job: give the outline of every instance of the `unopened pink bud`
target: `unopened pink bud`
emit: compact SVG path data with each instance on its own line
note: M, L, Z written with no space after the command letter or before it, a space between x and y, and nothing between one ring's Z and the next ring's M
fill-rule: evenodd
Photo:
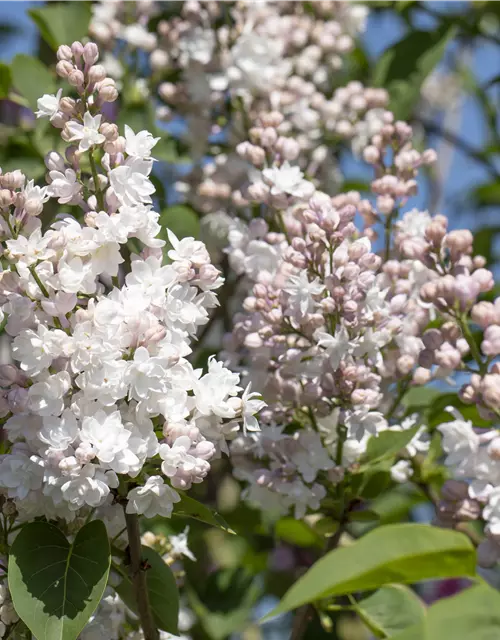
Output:
M56 53L58 61L64 60L71 61L73 57L73 54L71 48L67 45L62 45L58 47L57 54Z
M83 86L84 80L84 76L83 72L78 69L73 69L68 76L68 83L75 87L79 87Z
M92 42L88 42L83 48L83 59L87 65L93 65L98 60L99 56L99 50L97 45Z
M413 375L412 380L415 385L422 386L430 382L432 375L429 369L421 367L417 367Z
M60 60L56 66L56 71L59 76L66 79L75 68L71 62L67 60Z
M106 77L106 69L101 65L93 65L88 71L88 79L91 83L95 83L103 81Z
M71 48L73 55L77 60L83 55L84 49L84 48L81 42L77 41L76 41L72 43Z

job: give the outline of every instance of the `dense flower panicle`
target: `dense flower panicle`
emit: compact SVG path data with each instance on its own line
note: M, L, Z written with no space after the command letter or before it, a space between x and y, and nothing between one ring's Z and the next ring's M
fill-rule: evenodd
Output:
M415 430L422 417L402 415L399 400L408 388L448 379L457 371L465 371L471 348L466 316L487 327L481 349L490 359L500 352L494 303L476 302L479 295L492 289L493 279L480 257L472 258L472 235L467 231L448 231L446 217L412 209L399 215L416 189L418 168L436 160L432 149L417 153L412 144L412 130L406 123L395 121L391 112L380 110L381 127L365 140L363 156L375 169L371 201L354 192L329 197L304 177L303 171L284 156L283 115L275 111L261 114L251 130L251 140L238 145L238 153L256 168L241 196L240 219L229 228L228 262L248 286L242 312L236 315L232 335L226 337L225 359L247 380L263 389L268 406L261 411L261 421L267 425L259 434L241 434L231 445L236 477L247 483L246 497L263 509L283 514L293 507L296 517L302 517L308 508L314 510L359 463L371 438L386 430L414 430L414 434L390 472L395 482L405 482L414 475L414 460L429 450L430 439L425 423ZM462 392L469 402L479 402L480 411L489 420L500 403L494 405L497 364L484 377L474 373ZM372 248L382 224L387 230L382 251Z
M178 239L169 231L169 264L163 266L158 217L151 204L154 188L149 178L153 163L152 152L158 140L146 131L134 132L128 125L121 137L116 126L104 121L99 105L113 96L103 68L96 64L99 54L95 44L59 48L58 72L74 86L81 97L62 107L65 97L43 96L36 116L49 118L69 144L68 161L54 151L46 155L49 185L41 188L18 172L0 175L1 187L10 194L2 202L2 240L9 267L0 274L0 303L16 364L2 367L2 416L10 450L0 458L0 484L6 496L14 501L21 519L42 515L70 520L89 508L110 508L122 477L131 483L125 506L128 513L169 516L180 497L176 489L186 490L206 477L213 457L228 449L222 442L233 436L241 423L246 431L259 428L254 415L263 406L248 389L240 399L240 377L212 358L205 376L187 360L197 329L208 321L210 310L217 305L216 290L223 282L203 243L190 238ZM44 230L39 217L48 198L82 207L85 223L66 213ZM124 273L123 246L132 250L129 273ZM91 177L82 161L88 156Z

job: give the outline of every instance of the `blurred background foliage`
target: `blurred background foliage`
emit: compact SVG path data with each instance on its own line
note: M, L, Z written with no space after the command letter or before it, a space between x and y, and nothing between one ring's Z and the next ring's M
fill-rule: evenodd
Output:
M392 111L412 124L421 147L433 146L438 152L439 163L423 177L420 192L411 204L434 213L446 213L452 227L470 227L475 233L475 251L486 257L489 265L498 270L500 239L500 141L498 109L500 97L500 2L370 2L369 26L337 79L338 87L355 78L368 86L382 86L390 91ZM218 511L219 517L195 503L186 506L185 517L150 522L150 529L163 533L179 532L189 523L191 545L198 562L186 561L185 595L198 618L192 637L209 640L232 638L279 640L289 636L289 617L284 616L259 627L255 623L321 553L325 532L334 533L334 520L309 517L305 523L288 517L275 522L241 502L239 486L231 476L228 462L221 459L206 483L196 487L192 497ZM45 153L60 146L59 132L45 120L36 120L33 115L39 95L55 92L61 83L54 72L56 47L86 37L91 11L91 2L19 2L0 2L0 166L4 172L18 168L37 181L43 181ZM112 120L162 136L155 152L156 205L162 213L162 223L181 236L199 234L201 213L182 203L174 189L175 182L190 166L189 150L182 137L182 123L167 127L156 124L152 100L137 90L136 78L148 75L139 56L129 68L120 98L107 115ZM378 523L388 523L429 517L423 508L428 498L415 490L390 484L389 467L379 464L364 482L362 512L350 533L354 536ZM367 629L354 613L333 624L334 613L310 624L306 638L318 640L324 637L354 640L371 637ZM332 140L343 173L339 189L367 191L371 175L345 144ZM444 421L443 410L450 398L407 396L408 414L413 406L427 404L429 425ZM432 455L421 473L440 482L439 468L432 465ZM161 2L161 14L179 13L181 2ZM429 601L442 594L436 586L428 585L421 595ZM200 361L218 346L202 344L198 354ZM372 499L384 487L388 488L380 498ZM49 207L46 217L57 211Z

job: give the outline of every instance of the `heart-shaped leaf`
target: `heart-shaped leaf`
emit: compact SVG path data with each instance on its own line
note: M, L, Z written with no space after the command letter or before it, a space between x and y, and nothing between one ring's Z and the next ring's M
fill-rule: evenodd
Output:
M11 546L8 569L8 582L14 606L19 616L38 640L75 640L99 604L107 583L111 559L107 533L103 521L95 520L87 524L78 532L73 543L69 542L61 531L54 525L44 522L35 522L25 525Z

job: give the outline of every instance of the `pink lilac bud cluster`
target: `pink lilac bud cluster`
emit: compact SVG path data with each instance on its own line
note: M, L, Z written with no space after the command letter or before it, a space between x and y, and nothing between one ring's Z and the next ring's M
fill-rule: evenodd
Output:
M73 133L67 126L75 117L84 115L86 104L99 110L104 102L113 102L117 99L118 95L114 80L107 76L106 70L102 64L98 64L99 54L97 45L92 42L83 45L79 42L75 42L70 47L66 45L60 46L57 52L58 61L56 67L57 74L68 82L76 91L80 97L77 101L69 97L62 97L62 88L55 96L46 94L38 100L38 111L34 114L38 117L48 117L52 125L63 130L62 138L66 141L71 141Z
M416 194L417 188L416 177L421 166L433 164L437 158L434 150L428 149L421 153L415 149L412 143L413 131L409 125L402 121L395 121L394 116L390 111L382 111L381 116L382 126L368 140L362 152L364 160L374 167L376 178L371 184L372 192L377 195L376 208L379 214L386 216L391 214L411 196ZM366 212L368 226L371 222L370 211Z
M415 425L415 418L394 424L394 385L426 384L436 372L425 376L418 359L425 346L422 334L435 312L433 305L424 304L418 295L423 284L436 275L419 260L386 261L372 249L370 236L355 225L356 213L368 210L358 194L352 193L331 197L315 188L293 161L301 151L299 145L278 133L284 117L279 112L263 113L250 131L250 141L238 145L238 153L260 171L238 197L248 216L258 204L261 215L250 219L248 223L236 222L230 230L228 254L231 267L247 279L251 289L243 303L243 312L235 316L233 334L227 338L225 357L253 383L264 389L268 407L261 412L261 419L270 425L256 436L238 438L232 445L237 477L249 483L247 497L274 511L286 512L293 507L300 518L309 506L315 510L330 488L358 463L369 438L387 429L406 430ZM429 447L429 438L422 427L409 444L406 453L410 458ZM403 481L411 475L411 465L404 460L392 471L395 481ZM371 207L372 224L386 218ZM298 425L295 433L283 432L286 424ZM420 220L413 232L418 233L422 224ZM250 453L265 463L259 465Z
M97 507L112 509L117 486L127 487L126 509L130 513L169 516L182 491L203 480L209 471L211 459L227 451L227 442L240 428L259 429L254 415L264 404L248 389L241 395L240 377L211 357L207 373L194 369L187 359L198 328L208 322L210 310L217 305L216 290L223 282L203 243L192 238L179 239L169 231L169 265L162 265L164 241L159 238L159 214L152 209L152 151L157 141L149 132L126 128L122 136L115 125L105 122L99 107L103 73L92 76L99 53L95 43L59 47L58 57L69 73L84 80L72 83L82 95L67 116L61 138L70 142L65 158L54 151L46 156L49 186L37 187L19 172L1 175L2 192L6 192L0 212L4 269L0 275L0 305L6 333L11 337L14 364L2 366L0 373L0 409L7 450L0 458L0 485L2 494L12 500L22 520L39 516L72 520ZM40 214L47 199L56 197L60 203L78 205L85 223L63 211L48 228L43 228ZM40 98L38 117L53 117L43 107L52 100L65 101L59 95ZM130 268L125 268L125 256L131 253Z

